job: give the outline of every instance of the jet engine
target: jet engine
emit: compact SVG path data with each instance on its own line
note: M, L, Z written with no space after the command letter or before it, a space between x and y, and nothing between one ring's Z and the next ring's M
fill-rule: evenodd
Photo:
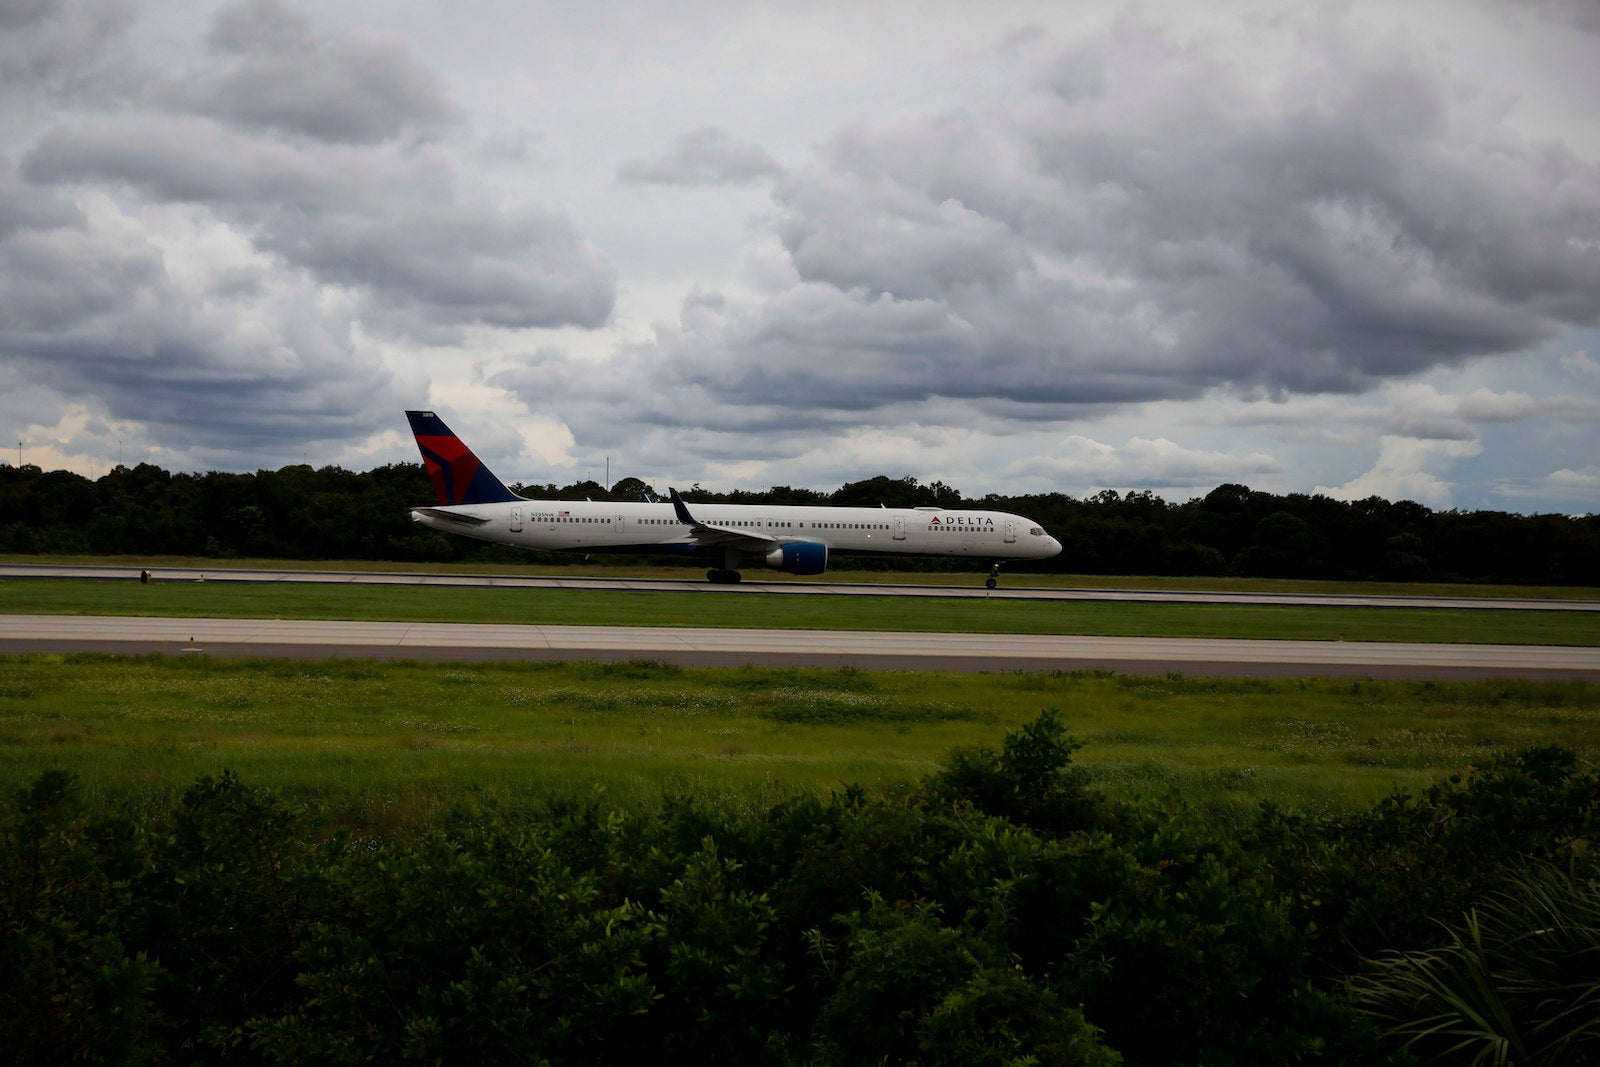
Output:
M798 575L814 575L823 573L827 566L828 548L824 543L796 541L783 544L766 554L762 559L767 567Z

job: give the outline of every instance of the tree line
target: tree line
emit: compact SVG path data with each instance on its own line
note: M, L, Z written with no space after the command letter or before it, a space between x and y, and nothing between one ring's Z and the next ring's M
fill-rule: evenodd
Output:
M1434 510L1417 503L1372 497L1350 502L1314 494L1273 494L1230 483L1178 504L1145 491L1107 491L1081 498L1059 493L969 498L943 482L880 476L847 484L830 493L778 485L763 491L708 492L697 485L684 495L691 501L945 508L968 506L1016 512L1039 522L1065 546L1059 558L1016 568L1065 573L1399 581L1443 581L1600 586L1600 515L1520 514L1497 511ZM228 558L389 560L399 562L530 561L530 554L428 531L411 523L408 509L434 499L420 464L392 464L364 472L296 465L250 473L171 473L151 464L120 466L94 480L66 471L0 465L0 553L25 554L170 555ZM529 495L560 499L631 500L659 494L638 478L624 478L608 490L594 481L512 487ZM832 566L910 569L971 568L971 561L838 558ZM546 562L569 562L575 557L552 554Z
M628 812L589 798L552 798L525 809L463 807L381 832L341 823L224 772L167 799L90 797L70 772L52 771L0 801L0 1037L12 1063L640 1063L1017 1065L1594 1063L1599 1050L1600 885L1593 846L1600 823L1600 781L1571 751L1553 747L1512 754L1370 809L1314 817L1263 806L1249 813L1196 810L1177 795L1111 801L1082 777L1056 712L1049 709L995 746L957 750L918 787L882 795L853 787L824 798L798 794L763 811L689 798Z

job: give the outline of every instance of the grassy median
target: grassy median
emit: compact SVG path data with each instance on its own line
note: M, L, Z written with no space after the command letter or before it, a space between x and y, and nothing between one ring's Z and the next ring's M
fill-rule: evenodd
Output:
M804 596L782 593L657 592L224 582L137 582L13 580L0 583L0 602L7 613L414 621L564 625L693 626L727 628L860 630L1473 643L1600 646L1600 612L1487 609L1344 607L1285 605L1146 603L899 597Z

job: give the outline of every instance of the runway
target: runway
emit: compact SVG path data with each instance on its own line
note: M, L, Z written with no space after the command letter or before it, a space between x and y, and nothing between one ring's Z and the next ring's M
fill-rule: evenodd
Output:
M984 589L981 575L973 575L970 585L962 586L801 581L750 580L734 585L717 585L702 580L691 571L682 579L644 579L623 577L486 575L404 572L249 569L153 568L152 579L158 582L230 582L300 584L350 584L634 591L704 595L744 595L759 594L1066 601L1289 605L1332 607L1379 607L1472 610L1600 611L1600 600L1431 596L1051 588L1027 586L1030 575L1003 576L1000 589ZM125 566L0 564L0 579L138 581L141 568Z
M181 655L450 660L650 659L690 666L744 665L911 670L988 671L1105 670L1131 674L1221 676L1467 679L1506 677L1600 681L1600 649L1562 647L927 633L305 621L281 620L0 615L0 652L98 651Z

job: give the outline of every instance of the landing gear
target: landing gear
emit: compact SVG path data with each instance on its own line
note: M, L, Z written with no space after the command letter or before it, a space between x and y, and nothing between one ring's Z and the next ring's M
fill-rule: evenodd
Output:
M735 584L741 581L741 576L738 567L741 561L741 554L734 548L724 546L724 568L708 570L707 575L708 581L717 584Z
M987 589L994 590L998 585L998 579L1001 565L1001 561L998 561L993 564L989 575L985 583Z

